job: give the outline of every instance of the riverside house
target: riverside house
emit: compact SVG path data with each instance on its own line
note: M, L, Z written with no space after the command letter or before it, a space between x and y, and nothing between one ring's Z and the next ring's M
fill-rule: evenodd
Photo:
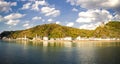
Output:
M43 40L48 40L48 37L43 37Z
M72 40L72 37L65 37L64 40Z

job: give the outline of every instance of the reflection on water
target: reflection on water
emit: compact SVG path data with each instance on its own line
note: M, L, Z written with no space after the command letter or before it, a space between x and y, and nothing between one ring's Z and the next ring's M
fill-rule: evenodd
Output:
M48 46L48 42L47 41L43 41L43 46Z
M67 47L71 47L72 46L72 42L64 42L64 46Z
M35 41L13 41L15 42L0 41L0 64L120 64L120 55L119 57L120 51L120 42L72 42L68 41L62 42L51 42L45 41L41 42Z
M49 46L54 47L105 47L116 46L120 46L120 42L73 42L69 41L59 42L51 42L45 41L41 42L37 41L14 41L17 43L21 44L25 46L30 45L36 46L40 46L49 47L47 46L51 47Z

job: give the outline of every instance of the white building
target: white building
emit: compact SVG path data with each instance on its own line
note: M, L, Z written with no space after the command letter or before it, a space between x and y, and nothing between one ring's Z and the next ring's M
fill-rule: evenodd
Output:
M77 40L81 40L81 37L79 36L75 39Z
M55 38L55 40L60 40L60 38Z
M43 40L48 40L48 37L43 37Z
M51 41L54 41L54 38L50 38Z
M22 38L15 38L18 40L28 40L28 37L27 39L26 35Z
M1 38L4 40L8 38L6 37Z
M38 35L36 34L36 37L33 38L33 40L41 40L40 36L37 36Z
M85 37L81 37L79 36L75 39L78 40L89 40L89 38Z
M33 38L33 40L41 40L41 38Z
M72 40L72 37L65 37L64 40Z

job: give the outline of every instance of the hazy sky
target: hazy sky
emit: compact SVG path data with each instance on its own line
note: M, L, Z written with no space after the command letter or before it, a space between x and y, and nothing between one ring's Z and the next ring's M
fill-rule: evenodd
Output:
M38 25L50 23L55 23L67 26L74 27L82 29L94 29L102 23L100 22L106 22L106 23L111 20L120 20L120 0L0 0L0 32L8 30L18 30L25 29Z

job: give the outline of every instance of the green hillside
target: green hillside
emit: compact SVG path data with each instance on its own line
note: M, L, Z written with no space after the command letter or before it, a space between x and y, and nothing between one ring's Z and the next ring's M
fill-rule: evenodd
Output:
M105 26L100 26L95 29L97 30L94 30L94 35L93 36L97 37L101 37L105 38L109 37L114 38L112 37L120 38L120 22L115 21L111 21L113 22L110 22L104 25Z
M36 36L37 33L37 36L41 37L48 36L50 38L60 38L68 36L75 38L78 36L85 37L98 37L107 38L109 37L114 38L112 37L120 38L120 22L114 21L112 21L108 23L103 26L100 26L98 27L94 30L88 30L80 29L69 27L63 26L56 24L49 24L39 25L29 29L17 31L5 31L0 34L1 39L3 37L14 38L12 39L23 37L24 37L26 34L27 38L32 38Z
M86 33L88 32L92 32L90 30L86 30L80 29L69 27L63 26L56 24L46 24L37 26L34 27L29 29L18 31L6 31L2 33L1 32L1 37L4 37L5 36L9 38L15 38L24 37L25 35L29 38L32 38L36 36L37 33L37 36L44 37L44 36L48 36L50 38L60 38L68 36L70 36L74 38L77 38L75 37L80 36L85 37L85 36L89 37L90 34Z

